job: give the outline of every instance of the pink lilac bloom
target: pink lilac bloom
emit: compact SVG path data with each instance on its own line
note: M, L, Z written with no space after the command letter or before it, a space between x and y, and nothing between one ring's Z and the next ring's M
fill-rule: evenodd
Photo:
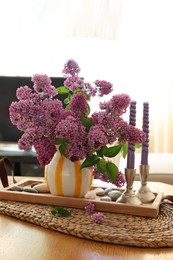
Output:
M27 130L21 137L18 141L18 148L21 150L27 150L31 148L33 143L33 136L29 134Z
M129 105L131 100L129 96L130 95L124 94L117 94L112 97L110 101L106 102L100 103L100 108L101 110L105 110L109 113L113 113L112 114L121 116L122 114L126 112L126 110Z
M119 188L124 186L126 182L124 174L120 171L119 170L118 175L114 183L116 187L118 187Z
M92 117L90 117L92 121L93 121L95 125L103 125L107 124L108 113L105 111L98 111L100 112L95 112L90 116Z
M71 75L73 76L79 73L80 71L80 69L77 62L72 59L68 60L66 64L65 63L64 67L63 71L62 71L65 76L70 74Z
M105 134L104 127L105 126L100 125L96 125L91 127L90 128L88 135L88 143L90 147L92 147L93 150L97 150L96 151L101 149L101 147L105 146L108 142L108 140Z
M96 86L97 91L98 89L99 95L101 98L103 95L107 95L111 93L113 91L113 87L112 89L113 85L111 83L104 80L97 80L94 82Z
M40 122L40 125L43 125L44 123L45 130L46 128L45 135L48 135L54 133L57 125L59 121L62 111L64 110L62 106L62 102L56 99L54 100L49 100L45 99L47 100L43 100L41 107L42 112L43 110L43 114L42 118L40 118L39 117L38 122ZM44 118L44 122L43 120Z
M107 174L103 174L99 172L96 166L94 166L93 169L93 173L94 177L99 179L105 182L114 184L115 186L121 188L119 187L123 187L126 181L125 182L125 177L123 173L120 171L119 171L116 179L115 182L112 182L108 175Z
M20 150L26 150L30 149L33 144L37 139L41 139L44 135L45 131L44 127L40 127L42 126L38 127L35 127L26 129L26 130L19 140L18 142L18 146Z
M92 202L90 200L84 208L86 213L88 214L92 214L94 212L95 208L95 204Z
M121 120L119 116L112 115L111 113L107 113L106 111L101 111L99 112L94 112L91 117L91 119L96 125L100 125L100 126L104 127L104 131L107 138L107 144L111 144L117 140L118 134L119 123Z
M82 89L84 83L83 80L78 77L74 76L70 76L72 77L68 77L64 82L64 86L70 89L72 92L77 89L80 88Z
M92 222L93 222L97 224L101 224L105 217L103 213L99 212L92 214L91 217Z
M120 123L119 134L119 141L125 143L127 141L131 143L143 143L146 139L146 134L144 132L132 125L130 125L126 122L123 120L122 119Z
M61 110L61 113L59 117L59 123L61 120L65 120L68 116L70 116L74 117L74 113L71 111L66 109L62 109L64 110Z
M27 128L31 126L31 124L32 116L34 115L35 107L30 100L21 100L18 102L12 102L9 108L10 115L10 119L13 124L16 125L19 130L23 131L27 129Z
M57 150L55 144L55 140L50 138L48 139L44 138L42 139L37 139L39 140L35 141L34 146L38 160L41 166L43 167L48 164L49 164L52 159L54 155Z
M65 156L72 161L85 159L90 156L103 147L114 142L123 143L127 142L140 143L144 141L145 135L143 131L131 126L120 117L126 110L130 103L130 97L125 94L116 95L112 97L110 101L106 102L100 103L100 112L96 112L89 116L90 111L88 101L98 93L99 96L107 95L112 92L112 84L103 80L96 80L94 87L78 77L80 70L78 63L71 59L65 64L63 71L65 77L67 77L63 85L69 89L66 100L70 101L67 106L67 102L58 100L57 91L55 87L51 85L51 79L45 74L36 74L32 77L33 87L31 89L27 86L22 86L17 90L16 95L19 101L12 102L9 109L11 122L20 130L24 132L18 143L20 149L27 150L33 145L36 151L37 157L41 166L44 166L50 162L56 150L56 143L57 139L62 139L66 145ZM107 175L102 175L95 171L95 174L100 178L110 181ZM117 185L122 185L123 179L119 172L117 179ZM91 125L84 125L87 120L91 121ZM79 89L79 91L74 90Z
M82 142L86 140L86 134L85 127L84 127L79 119L73 116L69 115L64 119L59 122L56 127L55 132L60 138L68 139L69 141L73 141L79 143L77 142Z
M87 114L88 110L88 106L85 94L84 94L80 92L76 94L74 94L72 99L69 104L70 108L77 116L81 116Z
M16 91L16 97L20 100L25 100L29 98L32 91L32 89L27 86L23 86L19 87Z
M34 84L33 87L36 92L42 92L46 95L52 96L52 97L57 95L57 93L55 87L51 85L52 82L50 78L46 75L39 74L35 74L32 78L33 79L31 79Z
M97 90L96 89L92 87L90 83L84 83L83 87L83 91L84 91L90 96L88 97L93 97L97 94Z
M82 160L92 155L92 151L90 147L86 147L88 146L84 143L79 141L77 142L70 142L70 143L67 148L66 152L66 156L69 160L74 161L78 160Z

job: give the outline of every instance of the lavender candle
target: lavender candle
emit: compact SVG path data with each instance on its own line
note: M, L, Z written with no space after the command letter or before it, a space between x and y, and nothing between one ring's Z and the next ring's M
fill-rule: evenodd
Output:
M134 169L135 159L135 147L133 143L128 143L128 147L127 162L127 169ZM132 101L130 104L130 113L129 124L135 126L136 126L136 101Z
M146 135L146 139L144 143L142 143L142 147L141 160L141 164L144 165L148 165L148 159L149 143L149 103L147 102L146 101L143 105L143 131L144 131Z

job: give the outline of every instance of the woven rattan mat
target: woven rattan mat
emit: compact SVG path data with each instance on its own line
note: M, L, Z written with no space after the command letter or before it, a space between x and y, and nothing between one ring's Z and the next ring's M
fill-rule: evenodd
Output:
M157 218L152 218L120 214L109 213L105 212L105 218L101 224L96 224L91 221L91 216L81 209L76 209L70 217L56 217L51 214L52 207L47 205L42 205L11 201L6 201L2 200L0 203L0 214L3 214L17 218L21 220L30 222L43 227L49 229L82 238L103 242L121 245L125 245L139 247L173 247L173 205L165 204L161 204L160 212Z

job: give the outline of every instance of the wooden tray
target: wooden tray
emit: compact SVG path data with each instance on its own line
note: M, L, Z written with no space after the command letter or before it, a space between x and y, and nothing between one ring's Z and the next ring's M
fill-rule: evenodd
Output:
M155 196L155 200L151 203L148 203L140 205L134 205L112 202L100 201L100 196L95 199L91 199L79 198L69 197L55 196L49 193L40 193L36 194L34 193L22 192L10 191L10 188L17 185L20 186L29 186L35 183L41 183L43 180L33 179L26 179L14 184L0 190L0 200L8 200L24 202L33 203L55 205L66 207L80 208L84 208L89 201L94 202L96 211L101 211L117 213L121 213L149 217L157 217L159 213L160 204L162 200L163 196L163 192L154 192ZM92 185L91 190L99 186Z

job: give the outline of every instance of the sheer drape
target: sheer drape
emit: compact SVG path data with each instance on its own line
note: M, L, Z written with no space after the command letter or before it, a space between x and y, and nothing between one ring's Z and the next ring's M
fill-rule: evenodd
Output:
M141 128L142 120L142 104L145 100L150 102L150 148L151 152L173 152L173 49L173 0L74 0L0 0L0 27L1 37L0 48L1 64L0 75L32 75L35 73L44 73L55 76L61 76L62 66L67 59L72 58L77 61L82 69L81 74L87 80L104 79L114 83L115 93L129 93L132 99L137 100L137 124ZM100 100L94 101L93 109L96 109L96 104Z

